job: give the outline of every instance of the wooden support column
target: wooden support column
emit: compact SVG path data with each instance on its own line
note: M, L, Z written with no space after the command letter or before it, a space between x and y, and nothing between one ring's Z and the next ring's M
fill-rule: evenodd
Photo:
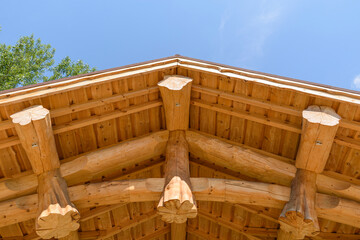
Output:
M187 224L185 223L178 224L176 223L172 223L171 226L171 240L181 240L186 239L186 230Z
M280 227L278 239L282 240L289 239L304 239L305 236L314 236L318 234L320 230L315 208L316 196L316 184L317 174L322 172L326 164L339 124L340 116L337 115L334 110L328 107L320 106L309 106L303 113L303 120L301 140L296 159L295 165L297 169L296 175L291 184L291 193L289 202L284 207L279 219Z
M175 76L166 76L165 79L158 84L161 94L165 111L166 123L167 129L170 130L169 134L169 138L166 149L166 160L164 169L165 173L165 186L157 208L159 213L162 217L162 220L169 223L180 224L185 223L187 219L196 217L197 213L196 203L192 193L191 187L189 165L189 153L188 144L185 136L185 132L188 128L189 122L189 115L191 88L192 79L186 77L174 75ZM172 234L177 239L185 239L186 235L186 231L180 231ZM174 225L171 230L185 229L186 228Z
M79 228L79 213L75 207L71 202L68 194L66 182L62 177L59 170L60 164L56 148L55 141L52 129L49 111L41 106L37 105L28 108L11 116L13 122L21 143L28 157L34 172L38 178L38 212L36 222L36 231L39 236L45 239L48 239L53 237L58 238L68 236L70 232L75 231Z

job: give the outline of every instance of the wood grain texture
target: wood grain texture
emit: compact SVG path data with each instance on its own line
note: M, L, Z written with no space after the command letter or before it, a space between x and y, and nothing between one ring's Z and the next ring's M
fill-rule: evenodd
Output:
M316 184L316 173L306 170L298 169L295 177L292 182L291 187L291 192L290 199L283 209L279 219L282 231L290 232L296 239L304 239L305 236L314 236L319 233L320 229L315 208Z
M197 209L195 200L192 193L191 187L189 167L189 156L188 145L185 136L185 131L170 131L166 151L166 160L164 169L165 175L165 181L164 190L157 207L158 212L161 216L163 221L170 223L183 223L187 221L187 218L194 218L197 214Z
M190 99L192 79L184 76L173 75L171 76L165 76L164 80L158 83L162 98L165 111L167 129L171 131L174 130L187 130L189 125L189 121Z
M312 105L303 111L303 117L302 132L300 144L296 159L296 167L319 173L323 171L329 156L330 152L339 124L341 117L335 113L335 111L329 107Z
M26 152L32 166L34 172L37 174L58 168L60 165L51 124L51 121L49 111L42 106L38 105L27 108L20 112L10 115L14 124L21 143Z
M79 212L71 202L67 190L67 186L65 180L60 176L60 171L57 169L55 170L48 171L39 175L39 179L38 196L39 200L38 215L36 223L36 233L41 237L45 239L49 239L53 237L60 238L68 236L72 231L76 231L80 226L78 222L80 218Z

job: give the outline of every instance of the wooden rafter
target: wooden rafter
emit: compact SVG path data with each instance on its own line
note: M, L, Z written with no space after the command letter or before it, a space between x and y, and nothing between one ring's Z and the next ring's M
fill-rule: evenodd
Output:
M11 116L13 122L21 143L29 159L34 173L38 175L38 211L36 221L36 232L41 238L48 239L54 237L59 238L67 236L73 231L76 231L80 226L78 222L80 216L78 211L72 203L67 190L67 185L60 173L60 163L56 148L55 141L52 129L49 111L38 104L37 106L30 107L12 115Z

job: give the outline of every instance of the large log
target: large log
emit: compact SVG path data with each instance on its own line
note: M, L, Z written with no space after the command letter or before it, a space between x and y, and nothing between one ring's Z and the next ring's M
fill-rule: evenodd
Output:
M164 169L165 175L165 183L164 190L157 207L158 211L161 216L163 221L170 223L183 223L187 221L187 218L192 218L196 217L197 213L196 203L191 190L189 163L189 156L188 145L185 138L185 132L180 130L176 131L171 131L169 135L169 139L166 150L166 160Z
M37 105L25 109L11 116L21 143L28 157L33 169L34 173L38 175L38 200L39 204L36 222L36 233L41 237L45 239L65 237L79 228L79 213L75 207L71 202L68 195L66 182L61 175L59 170L60 164L53 133L49 111L41 106Z
M56 170L48 171L39 175L39 183L38 194L39 204L36 225L36 233L41 237L45 239L49 239L53 237L58 238L65 237L73 231L76 231L80 226L78 222L80 218L79 212L71 202L67 190L67 186L65 180L60 176L60 172L57 168Z
M127 140L119 144L86 154L72 161L62 164L60 168L62 175L70 186L79 183L85 182L90 180L106 171L110 170L114 172L126 166L134 165L138 163L164 154L169 135L168 131L164 130L136 138Z
M251 150L237 145L231 144L214 136L203 134L193 131L186 131L186 137L189 144L189 151L196 156L208 161L214 162L221 166L226 167L265 182L276 183L290 187L291 180L295 177L296 170L295 166L281 161L277 159ZM165 153L166 145L168 138L168 131L160 131L148 135L139 137L122 142L111 147L95 151L84 155L71 161L62 164L60 168L62 176L65 178L69 186L90 180L95 176L101 174L101 172L111 170L115 165L122 169L129 162L138 163L143 160L150 159ZM319 174L317 178L317 187L319 192L334 195L348 199L360 201L360 186L354 183ZM0 182L0 201L22 196L26 194L34 193L38 184L36 175L29 175L11 179L7 179ZM100 158L103 154L107 157L98 162L94 161L88 161L89 158L93 159ZM116 153L125 152L125 156ZM142 154L138 154L141 150ZM225 160L229 158L232 160Z
M197 157L201 159L209 161L223 167L229 168L234 171L238 171L242 174L252 177L265 182L275 183L290 186L291 182L295 175L296 170L295 166L275 159L242 147L231 144L217 138L194 131L186 131L186 139L189 145L189 151Z
M60 166L61 175L64 177L67 182L68 186L89 181L98 175L105 171L115 171L125 166L132 164L136 164L142 161L157 157L165 153L166 145L168 140L169 132L165 130L127 140L118 144L99 150L85 154L71 161L65 163ZM12 179L8 179L0 182L0 201L2 201L27 194L34 193L38 185L38 181L36 175L30 175Z
M295 166L272 157L259 153L247 148L229 143L215 136L207 134L200 133L196 131L186 131L186 139L189 145L189 151L196 157L216 164L219 166L225 167L264 182L282 184L280 185L290 186L297 170ZM350 182L330 177L322 174L318 174L316 181L317 188L319 192L334 195L348 199L360 201L360 186Z
M163 100L163 104L165 111L167 129L171 131L174 130L187 130L189 125L189 117L190 99L192 79L184 76L174 75L165 76L164 80L158 83L161 94Z
M309 107L303 111L303 119L301 139L299 148L296 159L296 167L299 168L304 169L318 173L322 172L326 164L339 124L341 118L332 108L323 106L316 106L314 105Z
M226 202L236 204L243 204L260 206L272 208L283 209L285 203L289 201L290 197L290 188L273 184L233 180L208 178L191 178L191 182L196 199L200 201ZM88 208L96 206L135 202L157 201L160 197L163 190L165 179L161 178L152 178L148 179L124 180L74 186L68 188L70 199L78 208ZM316 203L315 207L318 217L345 224L360 228L360 203L336 197L318 193L316 196ZM38 209L37 195L30 195L15 199L4 201L0 203L0 227L28 220L36 217L36 213Z
M290 233L291 237L295 239L304 239L305 236L314 236L318 234L320 230L316 212L315 209L316 183L316 173L306 170L298 169L295 177L292 182L291 187L291 193L289 202L285 205L280 216L279 220L281 227L280 234L283 231Z
M279 239L304 239L305 236L316 236L319 232L319 226L315 208L316 184L317 173L321 173L325 167L339 124L340 116L336 114L334 110L329 107L312 105L308 107L303 113L302 134L299 148L297 154L295 165L297 169L296 175L291 184L291 195L290 200L285 206L279 218L281 228L279 232Z

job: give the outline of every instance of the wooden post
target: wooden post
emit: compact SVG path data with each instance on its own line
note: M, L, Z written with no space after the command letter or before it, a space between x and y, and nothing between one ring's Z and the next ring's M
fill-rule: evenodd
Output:
M192 79L187 77L175 75L171 75L169 76L165 76L164 80L158 83L161 94L163 100L163 104L165 111L166 122L167 130L171 131L176 130L187 130L189 125L190 98L191 92Z
M322 172L326 164L334 139L336 133L339 126L340 116L336 114L334 110L329 107L321 106L310 106L305 110L303 112L303 117L302 132L300 144L296 159L296 167L299 168L304 169L318 173Z
M11 116L13 122L21 143L31 163L33 170L38 176L38 212L36 222L36 231L39 236L45 239L63 237L68 236L70 232L75 231L79 228L79 213L71 202L68 194L66 182L62 177L59 170L60 164L56 148L55 141L52 129L49 111L41 106L37 105L28 108Z
M292 182L290 199L283 209L279 221L280 219L281 230L289 233L295 239L302 239L306 236L313 236L318 234L320 230L319 227L317 216L315 209L316 183L316 174L317 173L301 169L298 169L295 177Z
M303 120L301 140L296 159L295 165L297 169L296 175L291 184L291 194L289 202L284 207L279 219L280 227L278 239L282 240L289 239L304 239L305 236L314 236L318 234L320 230L315 209L316 195L316 184L317 174L322 172L326 164L339 124L340 116L336 114L334 110L328 107L320 106L309 106L303 113Z
M158 205L158 213L162 216L162 220L169 223L183 223L187 221L187 218L192 218L196 217L197 213L196 203L192 194L189 170L189 153L184 131L171 131L169 135L169 139L166 151L165 176L165 185L163 193Z
M187 224L185 223L178 224L176 223L172 223L171 226L171 240L182 240L186 239L186 230Z
M196 203L192 194L191 187L189 165L189 153L188 144L185 137L185 132L188 128L189 122L189 115L191 88L192 79L181 76L174 75L172 76L166 76L163 81L158 83L162 98L165 111L167 129L170 130L168 143L166 149L166 161L164 169L165 173L165 186L157 208L159 213L162 217L163 222L182 224L186 222L188 218L192 218L196 217L197 213ZM186 235L182 234L183 240ZM176 233L171 234L175 236Z

